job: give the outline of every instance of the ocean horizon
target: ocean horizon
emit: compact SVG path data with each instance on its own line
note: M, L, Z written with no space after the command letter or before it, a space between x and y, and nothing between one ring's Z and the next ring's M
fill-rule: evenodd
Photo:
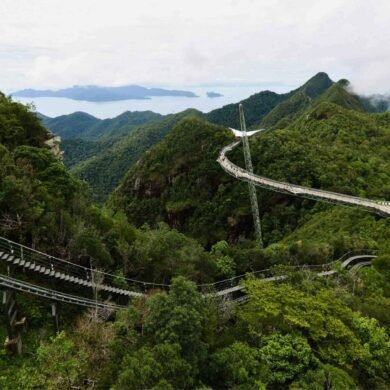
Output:
M34 104L36 111L46 116L53 117L70 114L78 111L82 111L101 119L112 118L126 111L152 111L163 115L177 113L189 108L193 108L206 113L231 103L235 103L244 99L256 93L266 90L270 90L279 93L286 92L295 88L291 86L271 85L236 86L214 86L194 87L187 90L196 93L197 97L173 97L169 96L159 97L152 97L149 99L133 99L116 101L100 102L94 102L75 100L64 98L42 97L37 98L21 97L13 97L14 100L25 104L31 103ZM224 96L212 98L207 97L206 92L214 92L222 94Z

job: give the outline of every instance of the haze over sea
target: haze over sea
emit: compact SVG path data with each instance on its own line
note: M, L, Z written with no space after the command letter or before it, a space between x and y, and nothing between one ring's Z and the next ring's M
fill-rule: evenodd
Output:
M102 119L114 117L126 111L144 111L149 110L157 113L164 114L176 113L184 110L188 108L194 108L203 112L207 112L230 103L234 103L246 98L255 93L265 90L270 90L276 92L285 92L295 88L295 86L277 85L271 85L238 86L214 86L182 88L181 89L194 92L198 97L191 98L187 97L153 97L149 99L141 100L128 100L104 102L94 102L80 101L63 98L32 98L14 97L14 100L24 103L34 103L37 111L47 116L52 117L68 114L78 111L86 112L94 116ZM223 94L223 97L213 98L207 97L206 92L210 91L217 92Z

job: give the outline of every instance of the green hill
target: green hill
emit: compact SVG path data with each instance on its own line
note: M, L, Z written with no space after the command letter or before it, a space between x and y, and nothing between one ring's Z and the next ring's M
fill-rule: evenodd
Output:
M239 116L237 115L239 104L244 104L246 116L246 122L248 127L255 125L277 105L287 99L292 95L292 92L284 94L279 94L269 91L263 91L253 95L248 98L243 100L238 103L229 104L219 109L216 109L204 115L204 118L210 122L228 127L232 127L238 129L240 128Z
M150 111L136 112L130 112L128 111L114 118L101 120L83 112L76 112L72 114L60 116L55 118L49 118L38 114L44 125L50 129L53 133L62 137L61 149L64 153L64 162L67 167L71 169L94 157L98 160L107 150L122 138L127 136L131 131L147 123L161 120L163 116ZM101 199L105 194L113 189L116 185L112 185L104 190L104 194L98 193L98 198ZM89 174L83 175L89 180ZM123 174L123 169L118 172ZM114 178L113 183L118 183Z
M264 117L259 122L259 127L268 128L282 128L286 126L311 105L312 101L322 94L332 86L333 82L326 73L320 72L307 81L304 85L296 90L290 92L290 96L274 108Z
M263 190L257 191L266 247L262 249L252 238L253 226L246 183L238 182L223 171L216 161L221 148L234 139L229 129L202 120L199 112L192 110L147 123L118 138L108 137L112 152L95 161L94 177L111 176L128 164L131 168L104 208L93 206L83 183L71 174L45 143L50 135L36 115L27 108L0 94L0 235L55 256L115 274L112 286L134 289L134 282L128 286L124 276L143 281L142 292L149 282L170 284L167 292L153 287L142 297L125 297L100 291L94 272L92 281L98 285L92 291L65 280L54 280L46 273L39 272L39 259L20 251L20 260L31 262L35 270L13 266L3 258L0 262L0 273L35 285L86 298L122 304L124 308L115 312L92 310L62 302L56 307L60 312L60 332L56 332L50 307L55 295L39 297L22 290L16 292L17 312L28 320L28 330L22 333L24 355L19 355L0 350L0 389L67 389L71 388L138 389L387 389L389 385L390 346L389 342L390 250L389 246L390 220L361 210L325 204ZM301 111L301 107L286 110L288 126L256 135L250 141L255 171L276 179L380 199L389 196L389 161L390 113L372 114L364 112L353 96L339 83L328 88ZM347 251L361 248L381 250L370 266L355 273L335 267L336 274L319 278L308 266L297 272L291 265L322 264L338 258ZM234 285L234 276L265 268L274 276L287 275L276 282L248 275L239 281L247 298L236 305L230 300L243 295L215 296L207 283L218 280L226 288ZM4 340L8 333L9 310L0 310L0 337ZM242 149L238 148L229 157L243 166ZM81 150L99 142L82 139ZM55 271L68 273L51 257ZM75 148L80 140L69 139ZM138 224L139 229L129 224L128 220ZM16 255L13 244L6 245Z
M81 138L84 132L98 123L100 120L89 114L82 112L75 112L68 115L63 115L55 118L43 117L42 120L43 124L48 128L54 133L64 138L78 137Z
M153 225L162 220L179 229L200 239L204 244L226 238L224 234L226 219L232 212L229 202L225 202L231 191L235 192L235 184L227 175L223 174L216 160L221 148L233 140L233 136L230 131L222 127L197 119L188 119L178 124L161 142L144 155L138 163L129 171L120 187L114 194L111 202L125 211L131 221L139 226L146 222Z
M110 192L114 189L130 166L151 146L160 141L171 128L180 120L189 115L201 115L194 110L188 110L176 115L163 116L150 111L138 112L126 112L114 118L101 120L83 112L79 112L54 118L40 117L43 123L57 135L62 137L61 149L64 153L64 163L77 176L88 182L92 189L96 201L102 202Z
M212 111L203 117L210 122L222 125L227 127L240 128L239 118L237 114L240 103L245 107L246 123L248 127L253 127L259 125L267 127L275 126L280 119L288 120L290 115L296 113L309 105L310 101L320 95L334 83L325 72L320 72L307 81L302 87L283 94L279 94L269 91L264 91L253 95L235 104L230 104L218 109Z
M44 123L63 138L62 148L64 152L64 162L77 176L87 181L91 186L98 202L103 201L122 179L125 172L142 154L145 150L161 140L170 131L169 126L173 126L177 122L169 116L165 117L148 112L126 112L113 119L100 120L84 113L77 113L48 120L44 118ZM283 116L285 121L289 113L296 114L301 108L302 100L304 105L333 83L325 73L319 73L297 90L281 95L267 91L261 92L241 101L245 106L246 117L249 125L254 124L264 116L268 120L267 125L274 119ZM239 104L232 104L202 115L208 120L214 123L239 127L237 111ZM178 116L184 117L187 115L185 111ZM128 135L137 128L134 136ZM107 166L112 168L109 173ZM200 112L195 115L201 116Z
M346 91L342 82L330 85L322 94L317 95L327 84L319 83L317 88L311 88L308 82L289 100L308 92L312 96L305 107L297 109L297 113L287 109L288 127L251 138L252 157L256 172L271 178L338 192L376 199L389 199L390 169L385 145L389 143L390 114L371 114L360 112L362 108L357 98ZM139 226L146 222L152 225L162 220L199 240L205 245L210 245L221 239L233 242L252 235L251 213L246 185L233 180L223 172L215 160L224 143L228 143L229 136L225 129L197 120L191 120L179 125L158 145L150 150L129 172L109 203L125 211L130 221ZM259 189L258 194L265 239L268 244L278 241L301 225L309 213L334 207ZM231 156L239 165L243 166L242 152L239 148ZM286 105L283 101L275 110L282 114ZM364 233L359 239L368 245L369 240L364 240ZM373 233L371 242L377 242ZM321 80L327 79L320 73Z
M389 139L390 113L378 114L368 114L346 109L332 103L322 102L307 111L287 129L272 131L251 139L251 147L253 163L257 173L275 179L348 194L377 199L389 197L389 177L390 167L387 158L387 146Z
M103 202L110 192L119 184L126 172L140 157L144 152L164 138L164 137L176 124L184 118L194 116L200 116L199 112L195 110L187 110L177 114L168 115L159 120L150 122L138 127L134 126L132 131L128 134L120 137L108 137L94 144L80 144L80 148L90 148L91 157L79 162L73 166L71 172L88 183L91 187L95 196L96 201Z
M360 97L349 90L349 84L350 84L348 80L342 79L336 83L331 86L327 91L316 100L316 103L327 102L333 103L343 107L363 112L366 111L363 103Z
M54 118L50 118L46 117L42 118L44 125L50 129L54 133L65 139L70 138L77 138L87 140L97 140L103 137L113 137L123 135L127 133L133 128L141 125L153 120L156 120L162 117L161 115L150 111L134 112L127 111L114 118L101 120L89 114L82 112L76 112L68 115L64 115Z

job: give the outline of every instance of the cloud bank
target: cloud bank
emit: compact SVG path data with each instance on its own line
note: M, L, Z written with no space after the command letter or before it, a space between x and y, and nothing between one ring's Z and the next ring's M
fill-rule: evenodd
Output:
M348 78L359 93L386 93L390 91L388 71L390 67L390 1L378 0L370 3L362 0L212 0L183 1L173 0L134 0L82 0L2 0L0 4L2 19L0 26L0 89L13 90L30 87L37 88L60 88L75 85L97 84L102 85L142 84L147 86L180 87L203 84L253 84L265 82L283 82L297 85L319 71L327 71L333 79Z

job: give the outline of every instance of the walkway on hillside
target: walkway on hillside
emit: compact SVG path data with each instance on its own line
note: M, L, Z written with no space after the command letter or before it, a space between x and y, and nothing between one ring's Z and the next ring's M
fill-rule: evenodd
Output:
M119 278L115 275L92 269L54 257L0 237L0 260L3 264L29 272L40 280L41 284L58 285L57 280L76 287L80 293L83 288L90 289L97 289L109 296L146 297L149 290L168 290L171 285L156 284L125 278ZM0 274L0 286L4 289L9 289L24 292L57 301L70 303L82 306L108 308L114 310L124 307L108 301L98 301L77 295L71 295L52 288L44 287L32 284L23 280ZM209 284L197 285L205 296L224 296L243 289L241 282L247 275L243 274L232 278ZM355 265L368 266L372 258L376 257L377 252L364 250L357 252L349 252L339 259L342 268L360 268ZM319 265L305 265L291 267L295 270L302 270L306 269L315 271L318 276L332 275L337 272L333 269L337 261ZM273 281L284 280L287 276L281 275L274 276L272 268L253 272L253 275L267 281ZM120 284L121 288L114 286Z
M236 141L231 144L223 148L217 160L220 165L227 173L240 180L250 182L260 187L296 196L322 201L356 207L364 208L368 210L384 216L390 216L390 201L377 201L328 191L316 189L274 180L251 173L231 162L225 155L239 145L241 141ZM235 136L240 138L244 135L240 130L231 129ZM264 131L266 129L256 130L257 131L247 132L248 136Z

